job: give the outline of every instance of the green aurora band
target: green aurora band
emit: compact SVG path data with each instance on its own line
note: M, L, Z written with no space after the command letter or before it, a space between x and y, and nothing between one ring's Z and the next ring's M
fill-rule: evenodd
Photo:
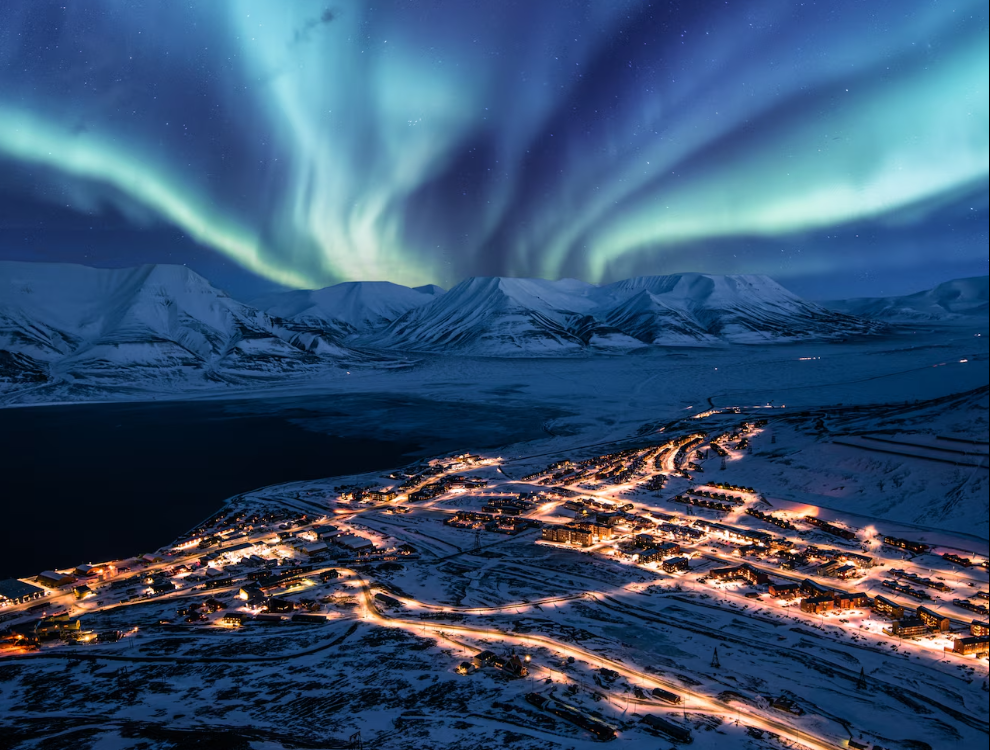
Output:
M990 166L990 57L986 2L960 2L955 9L909 3L912 12L889 11L885 36L876 39L862 4L845 4L842 22L799 16L791 4L765 0L704 17L694 46L632 44L628 23L643 2L593 3L576 19L564 3L548 2L538 11L508 2L502 12L454 2L439 12L353 2L331 12L323 2L220 1L178 11L161 4L154 15L108 0L99 5L116 12L121 34L187 35L216 60L213 107L245 123L229 144L236 174L224 183L204 146L181 146L149 116L132 128L102 111L85 86L70 90L64 102L14 65L14 51L0 70L0 158L38 171L42 178L84 192L89 186L120 205L138 207L258 275L289 287L318 287L344 280L385 278L403 284L452 283L480 271L554 278L573 274L594 282L657 267L673 249L736 237L779 238L870 219L895 224L917 222L944 205L986 192ZM611 51L617 37L626 45L636 80L600 83L627 53ZM799 56L787 41L788 23L820 33ZM167 67L162 42L143 51ZM243 199L229 182L258 187L257 194ZM77 110L87 110L86 128L76 128ZM63 33L82 34L68 19ZM134 109L150 102L134 93ZM828 262L809 258L803 270Z

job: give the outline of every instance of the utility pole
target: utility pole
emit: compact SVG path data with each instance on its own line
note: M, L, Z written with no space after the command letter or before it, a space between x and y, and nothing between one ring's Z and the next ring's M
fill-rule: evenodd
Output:
M711 668L720 668L720 663L717 651L717 647L715 647L713 653L711 664Z
M861 667L861 671L856 685L857 690L866 690L867 684L865 673L865 668Z

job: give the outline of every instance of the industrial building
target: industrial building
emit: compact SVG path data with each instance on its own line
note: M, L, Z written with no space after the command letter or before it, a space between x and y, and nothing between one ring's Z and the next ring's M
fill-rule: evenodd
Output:
M16 579L7 579L0 582L0 606L13 605L41 598L47 595L47 592L43 589Z

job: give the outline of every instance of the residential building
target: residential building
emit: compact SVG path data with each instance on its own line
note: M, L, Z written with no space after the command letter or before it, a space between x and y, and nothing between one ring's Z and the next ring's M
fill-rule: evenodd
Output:
M660 559L661 555L657 549L650 548L641 550L636 554L637 562L642 564L656 562Z
M601 541L610 540L614 534L612 527L605 525L584 521L586 522L577 522L573 525L580 529L591 532L594 537Z
M546 541L565 543L570 541L570 531L567 525L545 525L541 531L542 539Z
M817 574L821 576L843 579L850 578L856 574L857 569L855 565L845 564L837 559L818 567Z
M895 622L887 632L898 637L915 637L925 635L928 631L928 626L920 618L914 617L908 617Z
M838 554L836 559L842 562L850 563L862 568L869 568L873 566L873 558L865 555L847 552L843 551Z
M904 617L905 610L902 606L882 596L877 595L873 600L873 610L877 613L894 620L899 620Z
M835 606L839 609L854 609L862 607L867 607L870 603L870 599L866 593L853 593L839 592L834 595Z
M831 610L835 607L835 602L832 596L814 596L803 598L800 604L800 608L803 612L815 614L822 614Z
M964 655L977 655L981 656L990 653L990 636L986 635L978 635L980 636L957 637L953 642L953 652Z
M656 547L656 540L651 534L636 534L633 540L634 545L638 548L643 549L650 549Z
M578 544L582 546L589 546L593 543L594 535L591 528L594 528L594 524L566 524L564 525L552 525L544 526L541 533L544 540L562 543L571 543Z
M769 591L771 597L783 599L793 599L801 596L801 588L799 584L795 583L787 583L783 584L770 584Z
M672 557L662 562L661 566L665 573L674 573L680 571L685 571L689 570L689 563L688 558L682 557Z
M907 550L916 554L920 554L926 552L930 549L929 545L920 542L916 542L900 538L889 536L883 536L883 543L887 545Z
M951 628L951 620L947 617L927 608L923 606L919 606L916 611L918 617L929 629L947 633Z
M570 530L570 542L585 546L590 546L593 542L594 537L592 531L587 529L583 529L579 527L572 527Z
M769 545L773 539L772 535L765 532L727 525L698 518L693 524L697 527L703 529L714 535L734 543Z
M973 620L970 625L970 633L974 636L985 636L990 635L990 627L987 622L975 620Z
M805 579L800 583L800 588L802 596L809 597L832 595L832 590L827 587L818 584L810 579Z
M706 575L717 580L728 580L738 578L746 580L753 585L763 585L771 583L768 575L747 564L744 564L739 566L712 570Z

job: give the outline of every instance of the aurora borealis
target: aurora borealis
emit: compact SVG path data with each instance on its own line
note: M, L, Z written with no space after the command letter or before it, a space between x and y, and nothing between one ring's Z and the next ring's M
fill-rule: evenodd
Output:
M115 264L162 261L140 238L178 232L189 260L215 255L262 279L293 287L317 287L355 278L449 285L471 275L574 277L596 282L637 274L682 271L770 273L779 279L903 273L910 279L932 278L936 270L986 273L990 111L987 3L973 1L683 2L524 0L423 2L205 0L183 4L150 0L87 0L62 4L38 0L0 6L0 200L31 206L28 243L8 210L0 235L0 257L22 257L69 213L98 223L111 214L132 228L111 254ZM82 261L64 241L43 258Z

